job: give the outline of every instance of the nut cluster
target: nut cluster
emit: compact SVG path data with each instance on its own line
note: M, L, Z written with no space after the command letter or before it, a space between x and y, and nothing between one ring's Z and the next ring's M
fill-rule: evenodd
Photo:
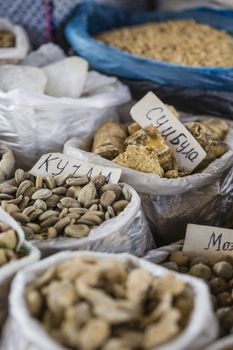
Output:
M233 257L229 256L224 256L220 258L207 258L202 256L193 258L189 257L179 250L171 254L169 260L162 265L176 271L189 274L202 279L208 283L211 293L212 301L218 317L221 329L221 335L225 335L233 332Z
M15 172L15 184L4 183L0 185L0 197L1 207L9 213L14 219L20 223L28 240L42 240L55 238L59 236L64 236L76 238L82 238L88 236L91 230L99 225L106 220L116 216L125 209L131 199L131 195L125 186L114 184L106 183L106 178L101 175L91 179L86 176L74 177L70 175L63 175L43 177L43 176L35 176L20 169Z
M22 248L18 251L16 251L16 250L18 243L18 237L16 231L13 229L8 225L0 221L0 267L8 263L9 262L16 260L26 255L25 249L23 248Z
M97 259L93 256L80 256L51 267L32 281L26 288L25 297L29 310L33 316L40 320L47 331L57 342L71 349L84 350L138 350L151 349L166 343L176 337L188 323L193 307L193 295L191 287L183 281L176 278L171 274L161 277L155 277L145 270L119 261L115 259L107 257Z
M233 37L228 33L205 24L198 23L190 19L172 20L156 23L150 23L116 29L98 34L96 38L108 44L137 55L144 56L154 59L183 65L194 66L233 66Z

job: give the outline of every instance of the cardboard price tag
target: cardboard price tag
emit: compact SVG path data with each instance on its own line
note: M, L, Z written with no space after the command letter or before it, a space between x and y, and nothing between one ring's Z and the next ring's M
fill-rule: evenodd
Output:
M95 164L76 159L59 153L49 153L44 155L43 155L31 170L31 174L38 175L47 176L51 175L53 176L63 174L71 174L74 176L81 176L85 175L91 177L100 175L104 175L109 183L118 183L121 175L122 170L117 168L113 168L100 166Z
M154 93L149 92L136 104L132 108L130 112L132 117L142 128L152 124L158 129L168 145L173 150L176 161L180 170L185 171L192 172L206 156L206 153L197 141L185 127L172 113Z
M183 252L189 255L204 255L208 256L213 255L233 255L233 230L229 229L202 225L188 224L186 231L186 235L183 248Z

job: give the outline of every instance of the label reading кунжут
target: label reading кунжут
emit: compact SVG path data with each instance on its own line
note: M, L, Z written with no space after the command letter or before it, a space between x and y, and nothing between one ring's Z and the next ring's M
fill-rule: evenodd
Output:
M172 113L154 93L149 92L137 103L132 107L130 113L133 119L143 128L151 124L157 128L168 145L168 146L172 148L179 170L191 172L195 169L206 156L206 153L200 145L187 129Z

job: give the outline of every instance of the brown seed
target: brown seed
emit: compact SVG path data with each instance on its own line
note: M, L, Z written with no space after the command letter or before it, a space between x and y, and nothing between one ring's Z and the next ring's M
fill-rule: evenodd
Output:
M89 210L85 208L69 208L69 212L74 213L83 214L87 212Z
M12 215L16 221L18 221L23 224L26 224L30 222L30 218L26 215L21 213L13 213Z
M6 211L10 214L12 214L16 212L19 212L20 210L18 206L14 204L6 204Z
M90 208L93 204L99 204L99 199L92 199L94 200L87 201L84 203L84 207L86 208Z
M75 207L79 208L80 206L79 202L75 199L70 197L65 197L61 199L60 202L63 206L64 207L71 208L75 208Z
M84 203L92 200L95 199L95 198L97 194L96 189L93 183L91 182L90 182L81 189L78 195L78 200L83 206L84 204Z
M58 188L54 188L52 191L53 193L58 195L62 195L66 193L67 189L66 187L56 187Z
M33 232L34 233L39 233L41 229L40 226L40 225L33 223L29 223L25 225L30 228Z
M0 199L3 200L10 200L14 198L13 195L2 193L0 193Z
M41 189L37 190L32 196L32 199L36 200L39 199L45 199L49 198L52 194L52 191L49 189Z
M21 169L17 169L15 173L15 179L17 183L18 184L19 184L25 180L26 180L26 173Z
M43 200L39 199L37 199L34 204L34 207L38 209L40 209L44 211L47 210L47 205Z
M92 206L88 209L91 211L98 211L98 205L96 204L95 204L91 205Z
M103 221L99 216L94 214L95 213L88 211L90 212L85 213L81 218L80 220L90 220L90 221L95 223L96 225L100 225Z
M56 227L49 227L48 230L48 234L47 232L48 238L48 239L52 239L57 237L57 232L55 228Z
M68 224L69 226L70 220L70 218L68 217L64 217L64 218L60 220L55 224L55 228L57 232L57 233L61 233Z
M44 180L47 186L47 188L52 190L56 187L56 183L53 177L51 176L46 176Z
M64 218L69 211L69 209L68 208L64 208L64 210L63 208L59 215L60 220L61 219Z
M115 213L118 213L124 210L129 203L128 201L124 200L118 200L120 201L116 201L115 204L114 202L112 206Z
M24 192L24 196L26 196L30 198L31 198L33 194L37 191L37 188L33 186L31 187L30 187Z
M16 193L16 197L17 197L24 194L25 191L30 187L34 186L33 182L29 180L23 180L25 181L21 182L18 188Z
M79 219L81 215L76 213L69 213L65 216L68 217L72 219L78 220Z
M39 221L43 221L51 217L56 217L60 214L58 213L60 212L52 210L48 210L46 211L39 216Z
M37 190L39 187L39 189L43 188L43 180L44 180L43 176L39 175L36 177L36 183L35 183Z
M41 223L41 228L49 227L55 225L59 220L59 218L57 217L51 217L47 219L42 222Z
M17 189L17 187L10 185L8 183L4 183L0 185L0 193L9 194L11 195L16 193Z
M55 180L57 186L62 186L66 183L66 179L71 176L69 175L71 174L60 174L62 175L58 175L54 176L54 180Z
M116 199L116 195L114 191L110 190L105 191L103 194L102 194L100 199L100 203L103 207L107 208L107 207L112 205Z
M67 197L78 198L78 195L81 189L81 186L71 186L67 189L66 194Z
M77 224L83 224L89 226L94 226L97 224L95 222L90 220L84 219L80 218L82 219L77 220Z
M45 202L48 208L56 208L57 205L60 200L60 197L58 195L54 194L52 194L49 198L45 200Z
M22 213L27 216L28 216L37 209L36 208L35 206L28 206L28 207L24 209Z
M8 202L8 204L14 204L18 205L21 201L23 199L23 195L20 195L20 196L14 199L10 199Z
M108 205L107 210L108 211L111 218L115 217L115 214L113 209L110 205L109 207Z
M120 197L122 193L121 187L119 185L115 184L107 184L103 186L102 186L99 191L100 196L106 191L111 190L115 192L116 196L116 200L118 200Z
M25 195L19 205L20 210L23 210L27 207L30 200L30 198L26 196Z
M90 230L88 226L86 225L82 225L76 224L78 225L70 225L65 228L65 235L70 237L77 238L81 238L85 237L89 234Z
M106 179L105 176L101 175L97 176L96 176L91 179L91 182L93 182L97 190L97 192L100 188L101 187L106 183Z
M82 176L78 177L73 177L66 180L66 184L68 184L70 186L83 186L89 183L89 180L87 176Z
M29 216L30 217L30 221L35 221L39 216L40 215L43 213L43 210L37 208L36 210L32 212Z

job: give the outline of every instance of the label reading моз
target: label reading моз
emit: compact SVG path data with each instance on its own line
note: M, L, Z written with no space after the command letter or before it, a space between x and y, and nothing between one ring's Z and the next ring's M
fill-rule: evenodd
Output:
M206 153L200 145L187 129L172 113L154 93L149 92L136 104L132 108L130 112L132 117L142 128L152 124L158 129L168 145L173 150L174 156L180 170L183 171L192 172L206 156Z
M188 224L187 226L185 239L183 248L183 252L189 255L204 255L208 256L215 255L228 255L233 254L233 230L229 229L202 225Z
M74 176L81 176L85 175L91 177L102 175L106 177L107 182L114 183L118 183L121 175L121 169L100 166L95 164L69 157L60 153L49 153L42 156L34 166L30 172L35 175L50 176L50 175L54 176L62 174L70 174Z

